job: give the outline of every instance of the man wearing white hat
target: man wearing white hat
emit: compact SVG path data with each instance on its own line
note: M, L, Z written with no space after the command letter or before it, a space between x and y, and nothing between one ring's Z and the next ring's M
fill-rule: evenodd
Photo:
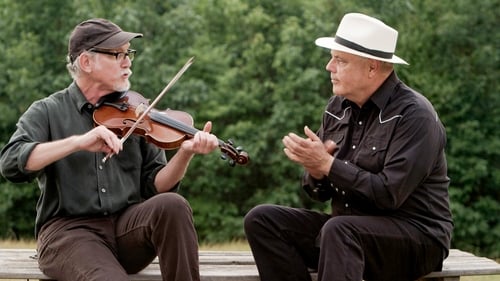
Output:
M430 102L423 96L400 81L394 71L393 64L408 64L395 54L398 32L377 19L358 13L351 13L344 16L334 37L323 37L316 40L317 45L331 50L331 58L326 67L330 74L334 94L328 101L319 130L315 133L305 126L305 138L291 132L283 138L284 150L286 157L304 167L303 187L312 198L321 201L331 200L331 214L276 205L258 205L245 216L245 231L262 280L310 280L309 268L317 269L319 281L362 280L415 280L429 272L441 269L443 259L448 255L453 224L449 206L447 166L444 150L446 141L445 130Z

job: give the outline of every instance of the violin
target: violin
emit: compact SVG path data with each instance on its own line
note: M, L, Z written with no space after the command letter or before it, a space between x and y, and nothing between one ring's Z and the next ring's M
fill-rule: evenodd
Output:
M149 106L149 100L145 98L140 94L134 91L129 90L114 100L109 101L105 100L99 103L93 113L93 119L96 124L105 126L120 137L128 136L130 133L142 136L149 142L163 149L169 150L178 148L184 140L188 139L194 136L199 130L193 127L194 122L192 116L185 112L176 110L168 109L162 111L152 108L143 116L142 115ZM234 147L232 141L225 142L218 139L220 149L222 153L221 158L225 160L229 158L229 164L234 167L235 164L244 165L248 163L249 159L248 153L244 151L241 147Z

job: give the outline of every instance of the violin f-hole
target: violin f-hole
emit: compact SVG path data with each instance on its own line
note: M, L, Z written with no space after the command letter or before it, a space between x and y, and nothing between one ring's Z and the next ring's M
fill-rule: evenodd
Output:
M136 128L139 128L147 132L151 132L152 130L151 124L149 122L145 122L144 119L142 120L140 120L138 126L137 124ZM137 122L137 120L129 118L124 118L122 121L122 123L130 128L132 127L133 124ZM130 125L131 123L132 125Z

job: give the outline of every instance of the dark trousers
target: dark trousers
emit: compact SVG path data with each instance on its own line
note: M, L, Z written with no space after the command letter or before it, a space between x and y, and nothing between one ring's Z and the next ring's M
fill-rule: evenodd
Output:
M197 235L193 224L192 211L187 200L175 193L164 193L155 196L142 203L131 206L119 214L107 217L65 217L52 219L42 227L38 239L39 266L45 274L59 281L70 280L104 280L119 281L128 280L127 273L135 273L146 267L158 255L163 280L172 281L176 280L183 281L200 280L199 272Z
M311 280L308 268L318 269L318 281L359 281L363 280L392 281L416 280L423 275L441 268L445 251L442 247L406 221L388 217L374 216L343 216L331 217L330 215L309 210L292 208L274 205L260 205L251 210L245 217L245 232L254 257L262 281L277 281L281 280L294 281L302 280L307 281Z

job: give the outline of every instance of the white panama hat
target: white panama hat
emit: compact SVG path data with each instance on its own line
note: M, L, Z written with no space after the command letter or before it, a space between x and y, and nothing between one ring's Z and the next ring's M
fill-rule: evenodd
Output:
M335 37L323 37L316 39L315 43L317 46L349 53L360 56L382 61L399 64L409 64L394 54L396 47L398 32L394 29L377 19L358 13L348 13L342 19L338 27Z

